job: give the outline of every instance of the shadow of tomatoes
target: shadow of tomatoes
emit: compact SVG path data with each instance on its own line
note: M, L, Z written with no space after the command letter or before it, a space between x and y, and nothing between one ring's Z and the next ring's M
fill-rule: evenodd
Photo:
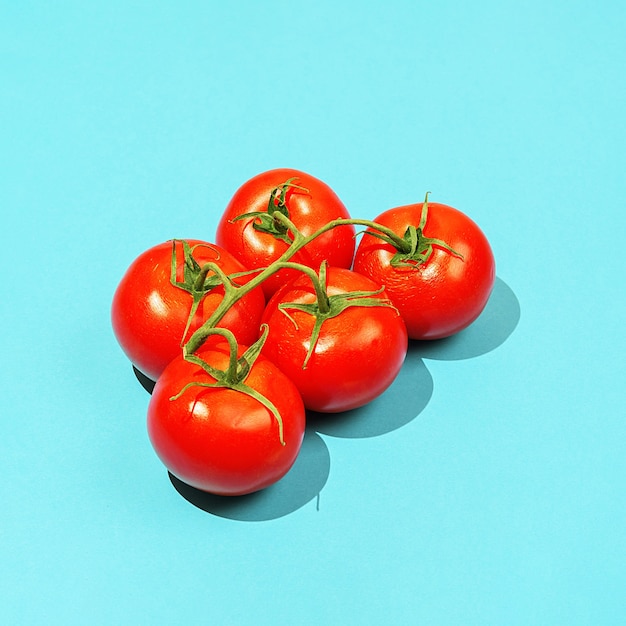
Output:
M380 436L406 426L423 412L434 392L434 381L425 363L427 359L453 361L478 357L497 348L505 342L518 325L521 314L519 301L509 286L497 277L491 297L483 313L470 327L450 338L427 342L411 341L403 367L391 386L375 400L360 408L336 414L307 413L307 427L301 450L293 467L283 479L266 489L249 495L234 497L218 496L197 490L169 474L172 485L183 498L198 508L216 516L242 521L265 521L279 518L294 512L318 497L329 477L331 461L329 451L321 435L343 438L364 438ZM148 393L152 392L155 383L133 367L137 380Z

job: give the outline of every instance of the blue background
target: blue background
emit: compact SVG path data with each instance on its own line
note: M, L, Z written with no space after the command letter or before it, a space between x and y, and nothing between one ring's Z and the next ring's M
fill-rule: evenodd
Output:
M0 2L0 205L2 209L0 492L0 619L3 623L282 624L619 624L626 618L626 436L624 424L625 278L626 8L618 1L352 2ZM299 462L281 484L259 495L228 501L196 495L170 479L150 447L144 423L148 398L113 337L109 317L110 297L127 266L145 248L173 237L213 238L216 221L237 186L262 170L283 166L302 169L330 183L354 216L372 218L389 207L430 198L465 210L488 234L497 260L497 285L486 311L472 327L452 340L411 347L405 367L390 390L365 409L334 419L312 420Z

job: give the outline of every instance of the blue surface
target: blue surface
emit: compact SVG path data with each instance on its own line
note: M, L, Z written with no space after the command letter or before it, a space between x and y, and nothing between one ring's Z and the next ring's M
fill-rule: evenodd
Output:
M0 622L7 624L525 624L621 624L626 617L625 289L626 10L622 2L389 2L305 2L121 2L0 2L0 200L2 223L0 490ZM498 282L487 310L474 326L452 340L412 347L405 367L391 389L374 404L336 420L312 418L300 461L283 483L259 495L227 503L210 497L198 499L170 478L150 447L145 428L146 394L115 341L108 321L111 296L127 265L145 248L173 237L213 238L216 221L234 190L251 175L277 166L296 167L322 178L336 190L354 216L371 218L389 207L430 198L464 210L484 229L496 254Z

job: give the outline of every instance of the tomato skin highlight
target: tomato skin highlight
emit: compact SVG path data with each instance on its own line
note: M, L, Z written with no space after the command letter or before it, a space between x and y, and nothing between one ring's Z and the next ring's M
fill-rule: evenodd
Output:
M266 488L281 479L293 465L301 447L305 429L305 410L297 388L270 362L261 355L255 362L245 382L271 400L278 409L282 417L284 446L280 442L278 420L257 400L239 391L223 388L189 387L178 399L170 400L189 382L211 383L215 380L200 367L185 360L180 355L170 363L157 381L148 406L147 425L149 438L158 457L171 473L185 483L198 489L218 495L233 496L243 495ZM214 367L225 369L228 364L228 347L223 344L212 344L208 350L200 349L197 354Z
M181 352L181 343L192 305L192 296L187 292L171 284L171 260L173 243L169 241L157 245L143 252L130 265L117 287L112 301L111 318L114 334L122 349L134 366L150 379L156 380L171 360ZM217 326L233 331L240 342L250 344L256 340L265 300L262 290L258 288L253 290L232 307ZM227 274L244 271L245 267L223 248L207 242L193 239L187 241L191 246L195 246L194 257L199 264L214 262ZM212 289L204 298L195 314L187 334L187 338L209 317L225 296L221 285ZM182 279L183 255L182 243L176 242L178 279ZM239 282L244 283L250 278L242 277Z
M425 236L442 240L463 258L435 245L432 256L422 265L415 267L393 267L390 262L397 250L391 245L375 237L364 234L355 252L354 269L385 286L386 293L402 315L411 339L420 340L440 339L458 333L476 320L485 307L495 283L495 260L488 240L477 224L461 211L443 204L428 202L428 211L424 232ZM409 226L420 224L423 202L389 209L372 220L389 228L402 237Z
M315 292L309 277L301 276L279 289L268 302L262 322L269 326L269 334L262 353L275 363L296 385L308 410L327 413L335 413L363 406L384 392L394 380L401 368L407 353L408 339L405 324L396 309L390 306L351 306L322 324L317 345L304 370L302 366L308 352L315 319L311 314L296 310L287 310L297 326L278 308L281 303L315 303ZM356 291L375 291L381 288L368 278L345 268L328 267L327 290L329 296ZM383 302L385 293L375 296Z
M266 267L281 256L288 247L287 243L267 233L257 231L253 226L254 218L231 221L236 217L251 212L261 211L266 212L272 191L290 179L296 187L291 187L286 194L286 203L291 221L306 236L315 232L332 220L339 218L345 219L350 217L348 210L333 190L323 181L307 173L292 168L278 168L258 174L241 185L229 202L217 226L215 239L217 244L230 252L244 265L250 269ZM322 261L327 260L330 266L351 268L355 247L355 228L351 224L335 228L311 241L305 248L294 255L291 260L318 269ZM282 269L262 284L267 300L283 284L296 276L293 270Z

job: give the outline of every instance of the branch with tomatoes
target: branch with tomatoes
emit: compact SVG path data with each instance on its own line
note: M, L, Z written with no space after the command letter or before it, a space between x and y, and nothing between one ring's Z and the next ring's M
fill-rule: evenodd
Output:
M242 495L266 488L284 477L296 460L303 441L307 412L337 413L363 406L381 395L393 383L405 360L409 342L444 338L464 330L483 312L495 282L495 261L488 240L475 222L456 208L428 201L388 209L373 220L353 218L328 184L302 171L279 169L265 172L245 182L234 194L217 225L215 242L197 239L167 241L143 252L129 267L114 293L111 316L115 337L136 370L155 382L147 412L148 435L157 455L174 476L197 489L220 495Z

